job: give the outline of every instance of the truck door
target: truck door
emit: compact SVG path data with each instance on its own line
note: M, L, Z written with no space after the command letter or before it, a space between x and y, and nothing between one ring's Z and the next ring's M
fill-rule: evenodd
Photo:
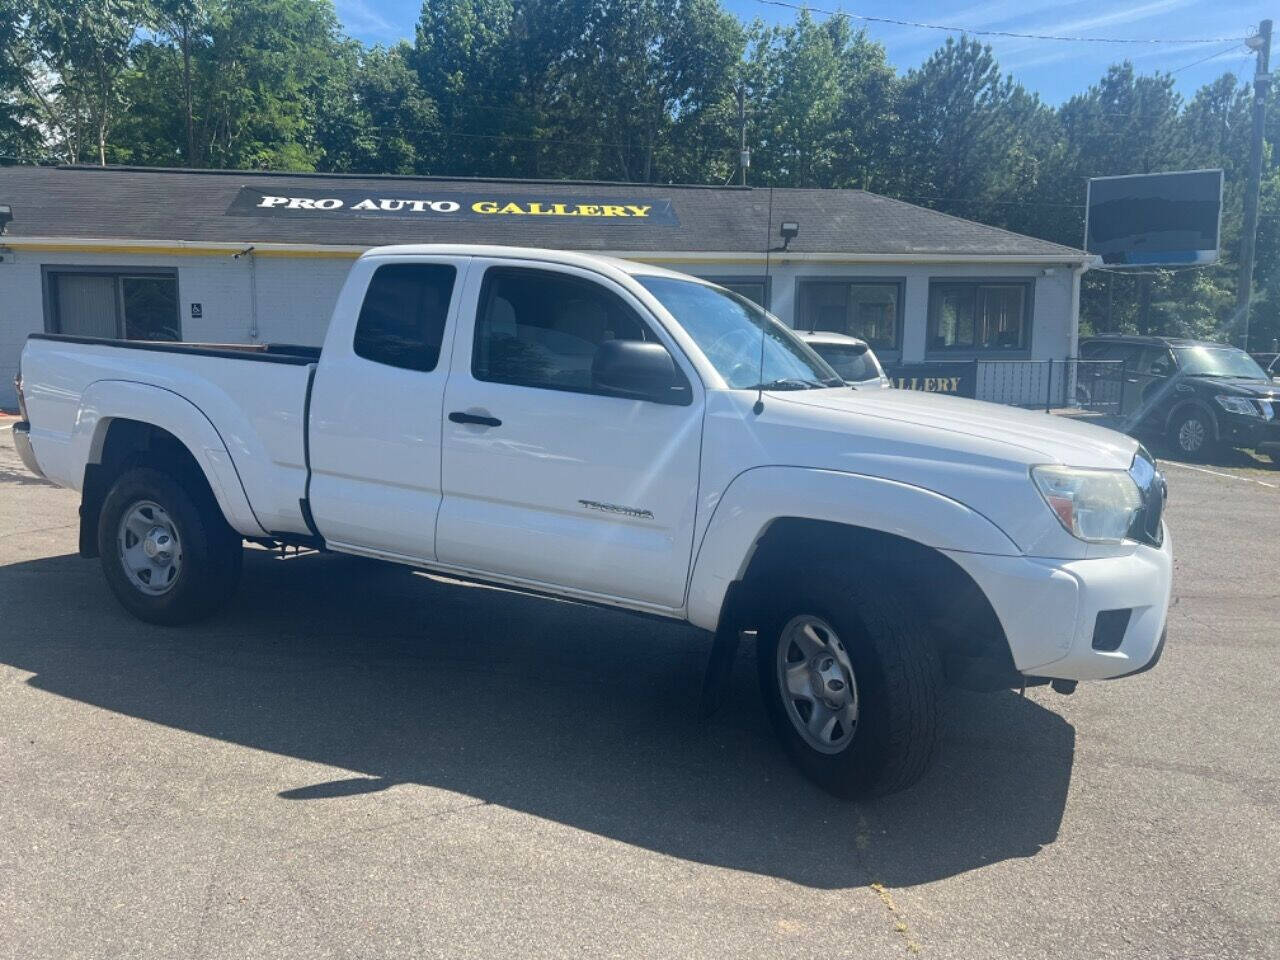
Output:
M667 608L682 606L691 552L697 493L704 399L700 381L689 362L628 290L599 274L569 266L473 260L466 306L456 342L445 400L442 476L443 500L436 534L439 561L476 572ZM602 342L640 339L665 346L688 386L677 400L658 402L614 396L593 386L592 364Z
M356 316L352 335L327 339L312 389L309 434L311 477L308 497L318 530L332 546L423 560L434 560L434 528L440 500L440 452L442 407L450 346L468 258L387 256L358 261L335 310L335 329L352 330L340 318Z

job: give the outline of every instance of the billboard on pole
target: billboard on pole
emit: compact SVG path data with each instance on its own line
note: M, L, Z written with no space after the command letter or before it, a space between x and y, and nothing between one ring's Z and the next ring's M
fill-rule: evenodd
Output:
M1218 260L1223 176L1221 169L1093 178L1088 181L1085 244L1087 252L1100 256L1105 264L1120 266L1175 266L1214 263Z

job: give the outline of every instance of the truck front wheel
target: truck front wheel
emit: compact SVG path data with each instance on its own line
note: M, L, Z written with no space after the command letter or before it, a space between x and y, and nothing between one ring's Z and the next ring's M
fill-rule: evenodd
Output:
M808 777L833 794L848 798L877 796L904 789L923 776L935 752L938 734L938 700L942 676L938 657L921 623L890 583L860 578L817 575L783 590L758 633L757 657L760 682L771 721L788 755Z
M192 490L167 473L146 466L127 470L118 477L103 502L98 527L99 551L108 585L124 607L140 619L157 624L177 625L208 617L228 599L238 583L243 557L243 541L226 522L208 490Z
M1189 459L1196 460L1206 459L1212 454L1215 444L1213 424L1208 416L1200 410L1193 407L1176 416L1170 426L1169 437L1178 452Z

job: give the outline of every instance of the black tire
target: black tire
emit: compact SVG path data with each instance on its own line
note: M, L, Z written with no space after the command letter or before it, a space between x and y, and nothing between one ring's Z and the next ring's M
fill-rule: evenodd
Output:
M1198 408L1190 407L1179 413L1171 422L1167 439L1176 453L1190 460L1202 460L1210 456L1216 447L1215 426L1210 416Z
M825 789L842 798L867 798L892 793L909 787L925 773L936 751L939 731L939 697L943 681L939 659L922 622L893 582L875 577L818 574L796 582L778 594L782 599L765 619L756 641L759 678L770 719L788 755L806 776ZM778 648L783 630L801 615L814 615L832 626L853 670L858 707L852 740L837 753L822 753L805 740L790 716L779 677Z
M107 583L121 604L131 613L144 621L165 625L180 625L208 617L225 603L238 585L243 559L243 540L227 523L210 492L197 482L186 483L159 469L143 466L126 470L114 482L103 503L98 526L99 551ZM122 520L144 501L160 506L170 522L182 549L175 576L162 593L147 593L127 571L119 540Z

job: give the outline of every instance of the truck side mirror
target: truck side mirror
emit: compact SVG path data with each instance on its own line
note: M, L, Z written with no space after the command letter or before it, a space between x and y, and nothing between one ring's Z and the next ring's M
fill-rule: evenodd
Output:
M654 342L615 339L602 342L595 350L591 370L593 390L606 394L667 404L686 405L692 401L691 389L664 346Z

